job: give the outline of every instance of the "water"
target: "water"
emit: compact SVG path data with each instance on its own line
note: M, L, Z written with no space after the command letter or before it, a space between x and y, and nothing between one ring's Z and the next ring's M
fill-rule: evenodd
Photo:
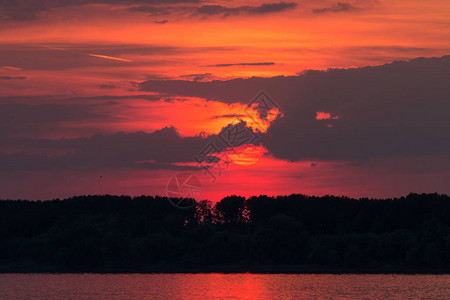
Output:
M450 275L338 275L324 274L320 275L268 274L0 274L0 299L120 299L309 299L313 298L330 299L413 299L421 298L434 299L450 299Z

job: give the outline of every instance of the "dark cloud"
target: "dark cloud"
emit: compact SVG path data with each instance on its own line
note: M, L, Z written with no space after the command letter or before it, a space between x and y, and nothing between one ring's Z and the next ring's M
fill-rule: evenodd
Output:
M73 97L69 99L72 100L99 100L112 101L116 100L137 99L143 99L151 101L157 101L161 99L161 97L157 95L153 95L144 94L140 95L124 95L120 96L112 95L92 96L78 97Z
M297 7L297 3L293 2L281 2L277 3L271 3L263 4L259 6L246 6L230 7L219 5L210 4L212 5L204 5L197 8L195 14L200 15L221 15L225 17L227 16L243 14L255 14L253 15L263 14L276 13L294 9Z
M396 62L382 66L348 69L337 69L325 71L308 71L299 76L263 78L236 79L225 81L198 82L177 80L148 81L141 83L141 90L165 93L181 96L200 97L230 103L236 102L247 103L261 90L265 90L281 107L284 117L276 120L262 138L264 144L275 157L292 161L303 160L356 160L363 161L378 157L446 155L450 152L450 126L448 113L450 109L448 98L450 87L447 82L450 77L450 55L440 58L421 58L406 62ZM339 118L331 120L316 120L316 112L327 112Z
M169 7L163 6L165 7L157 6L152 6L148 5L146 6L140 6L132 7L128 8L128 11L133 12L137 12L146 13L149 17L158 16L164 16L169 15L176 9L173 7ZM163 24L167 22L165 19L166 22L162 21L164 23L160 23L160 21L154 21L154 23L158 23Z
M447 157L450 152L450 126L448 113L450 109L448 79L450 75L450 55L440 58L421 58L406 62L396 62L382 66L347 69L334 69L326 71L308 71L299 76L238 79L224 81L214 80L209 82L178 80L148 80L139 85L140 90L166 94L165 99L191 96L231 103L248 103L263 89L279 104L285 117L276 119L266 133L259 137L263 145L277 158L293 161L304 160L318 162L325 160L338 160L358 162L395 157L416 158L431 156ZM64 151L64 155L44 157L35 155L3 154L4 167L12 168L8 161L16 161L19 166L28 162L42 168L49 165L67 168L86 167L159 167L152 165L137 166L141 163L169 164L193 162L195 156L213 137L180 137L174 128L170 127L153 133L119 133L112 135L97 135L87 138L52 140L13 138L22 133L31 133L39 122L51 127L59 122L91 120L103 120L111 122L111 115L103 114L101 105L113 105L109 101L101 104L60 105L55 104L49 105L3 104L0 108L0 123L2 146L21 147L25 149L50 149L57 152ZM100 96L100 98L75 98L71 100L96 99L110 101L118 99L122 96ZM338 119L316 120L317 112L326 112ZM4 101L15 101L9 98Z
M166 170L187 171L200 171L205 169L205 167L198 165L199 166L183 165L168 164L156 163L152 163L144 162L142 163L137 163L133 165L133 167L141 169L152 170L159 170L163 169Z
M102 121L107 122L114 120L113 116L104 113L104 109L108 106L113 105L113 103L92 104L93 103L79 104L36 104L14 103L8 103L4 104L0 104L0 136L3 140L0 147L7 145L4 137L22 135L44 134L54 130L60 129L62 123L73 122L93 121L100 122ZM30 97L36 101L40 98L37 97ZM9 99L14 101L14 98ZM16 99L19 100L18 96Z
M238 78L226 81L214 80L208 82L179 80L151 80L145 81L139 84L139 89L148 92L156 92L176 96L199 97L211 100L215 100L227 103L247 103L251 100L263 89L270 90L270 94L280 103L286 98L289 91L299 78L295 76L288 77L280 76L279 77L265 78L254 77L247 79Z
M153 170L166 170L189 171L196 171L205 169L202 166L180 165L165 163L143 162L108 161L103 159L98 160L96 159L78 159L76 155L53 156L49 156L45 154L32 154L24 153L8 154L0 152L0 171L39 171L62 170L92 170L104 168L127 168Z
M17 96L0 96L0 105L3 104L12 104L25 103L34 104L37 102L47 102L51 101L58 100L54 95L21 95Z
M161 21L156 20L154 21L153 22L153 23L160 24L165 24L169 21L167 20L159 20Z
M246 116L247 115L239 114L226 114L224 115L220 115L211 117L212 119L225 118L242 118Z
M224 17L240 15L261 15L282 12L296 8L297 4L293 2L280 2L278 3L268 3L257 6L248 6L250 5L232 7L216 4L194 5L183 5L179 6L167 5L149 5L135 6L128 8L128 11L135 12L145 13L150 17L168 16L175 14L194 16L219 16ZM159 21L155 19L154 23L165 24L168 20ZM193 4L199 4L197 3L190 3Z
M345 52L353 52L351 53L360 52L396 52L407 53L426 52L424 53L432 52L436 52L443 49L433 48L417 47L413 47L392 45L390 46L362 46L346 47L342 49Z
M85 138L52 140L42 139L21 139L11 140L9 144L18 143L27 146L31 149L39 149L64 150L67 154L49 157L45 154L39 155L26 153L18 154L3 154L4 161L0 164L0 169L67 169L109 167L132 167L136 166L149 168L156 163L165 165L174 162L185 162L192 161L196 151L202 147L202 139L198 137L182 139L174 127L168 127L152 133L137 132L133 133L118 133L111 135L104 135L100 134Z
M223 64L207 65L207 67L223 67L240 66L266 66L275 65L275 63L273 62L256 62L254 63L233 63Z
M0 65L13 65L25 70L59 70L82 67L95 66L119 66L128 65L131 63L127 62L107 59L89 56L89 53L83 53L78 51L57 49L36 45L24 45L4 44L0 46Z
M181 137L175 127L167 127L152 133L139 132L131 133L120 132L110 135L99 134L84 138L63 139L55 140L46 139L12 138L7 141L11 148L18 145L32 151L24 151L20 153L0 153L0 171L23 170L49 170L60 169L64 170L110 168L168 169L175 170L201 170L200 162L214 163L221 160L213 155L229 146L215 135L211 135L207 137L196 136L192 137ZM242 122L235 125L225 127L220 134L224 134L228 131L246 124ZM33 154L37 149L45 149L44 154ZM209 146L214 143L214 151L210 151ZM179 163L191 163L188 167ZM47 153L62 153L64 154L51 155ZM252 134L252 130L247 128Z
M211 73L201 73L199 74L191 74L183 75L179 76L180 78L188 80L197 81L202 81L211 80L213 77Z
M100 85L100 88L103 89L113 89L118 88L114 85L107 84L104 84Z
M243 14L258 15L281 12L293 9L297 7L296 2L289 2L267 3L256 6L244 6L230 7L213 4L200 5L206 2L202 0L64 0L66 1L54 0L39 1L33 0L0 0L0 16L7 20L26 21L38 20L45 12L55 9L67 8L73 6L82 6L92 4L102 4L116 6L125 6L126 11L146 13L150 16L163 16L178 12L183 12L195 15L219 15L226 16ZM165 24L167 20L153 22L160 24Z
M0 16L6 19L21 21L34 20L38 19L41 13L53 9L70 7L71 6L80 6L92 4L96 4L119 5L123 6L138 5L153 5L188 4L198 4L202 2L201 0L66 0L62 1L58 0L48 0L44 1L28 0L0 0Z
M47 120L48 122L61 121L71 121L73 120L78 121L85 120L88 118L98 117L102 116L93 112L96 108L102 107L105 105L93 104L32 104L13 103L9 104L0 104L0 122L12 121L19 122L38 122Z
M173 97L165 97L164 100L164 102L169 103L184 102L189 100L185 98Z
M109 95L97 96L75 97L70 98L64 97L53 97L49 96L45 97L0 97L0 141L1 139L0 148L9 146L6 139L16 136L35 136L39 137L46 136L74 136L87 135L99 132L99 126L110 133L110 129L105 129L102 125L125 122L128 120L124 114L116 113L128 107L128 100L137 99L141 99L149 101L167 101L159 96L142 94L144 95L125 95L121 96ZM28 148L24 144L21 148ZM183 100L175 99L174 102ZM39 101L42 104L34 104ZM14 148L21 146L16 144Z
M1 75L0 80L24 80L27 78L24 76L2 76Z
M151 45L127 44L107 44L103 45L97 44L47 44L48 46L58 48L56 47L61 47L73 51L84 53L86 54L95 52L110 56L117 56L129 54L148 55L152 55L154 54L159 55L162 53L170 54L174 53L178 53L183 50L180 48L167 46Z
M145 61L133 61L127 58L129 55L136 56L141 56L178 55L182 53L187 53L225 51L233 51L235 48L227 47L173 47L154 45L122 44L47 44L43 45L37 44L0 44L0 65L6 66L13 65L21 69L32 70L62 70L86 67L124 67L148 65L159 65L167 63L164 60L147 58Z
M323 49L324 52L330 51L335 55L350 59L355 62L359 61L365 64L369 61L374 62L374 64L381 64L390 61L403 60L410 59L410 57L415 57L432 56L438 53L446 54L450 52L450 48L417 47L413 47L393 45L387 45L385 46L363 46L343 47L340 49Z
M281 2L279 3L271 3L263 4L259 6L255 7L251 7L250 12L250 13L255 14L262 14L280 12L293 9L297 7L297 3L293 2Z
M378 157L384 157L441 155L450 152L450 124L448 120L448 112L450 108L450 102L445 100L450 90L444 79L450 77L450 56L439 59L419 59L409 62L400 62L378 67L344 70L332 70L325 72L310 72L299 78L297 88L287 102L284 112L285 117L275 122L269 129L264 141L267 148L277 157L293 161L308 159L335 160L358 160L363 161ZM320 111L328 111L340 118L336 120L314 120L315 114Z
M334 13L350 11L357 10L357 8L352 5L353 4L343 2L339 2L334 4L330 7L323 8L317 9L313 9L312 12L316 14L329 13L329 12Z

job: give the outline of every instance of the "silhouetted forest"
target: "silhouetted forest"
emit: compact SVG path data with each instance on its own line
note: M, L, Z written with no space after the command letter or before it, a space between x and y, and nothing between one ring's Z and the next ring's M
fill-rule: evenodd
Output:
M314 197L296 194L276 197L260 196L246 199L238 196L227 197L215 204L205 200L190 209L177 209L165 197L89 196L75 197L63 200L41 201L30 201L8 200L0 201L0 271L7 272L49 271L66 272L170 272L215 270L246 271L250 270L273 271L278 266L298 266L297 271L332 270L387 270L449 272L450 268L450 196L435 194L414 194L394 199L355 199L334 196Z

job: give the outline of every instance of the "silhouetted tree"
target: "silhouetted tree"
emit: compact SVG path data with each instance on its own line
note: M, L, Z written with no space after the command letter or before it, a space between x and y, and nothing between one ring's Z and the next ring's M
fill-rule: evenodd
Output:
M230 196L224 198L219 202L215 206L214 210L215 212L216 220L221 223L229 224L233 224L240 223L245 221L244 210L245 212L245 198L238 196Z
M236 265L269 264L298 264L328 266L347 268L371 268L379 266L390 266L428 270L450 271L450 199L447 195L429 194L414 194L394 199L354 199L333 196L315 197L294 195L273 197L263 196L246 198L237 196L226 197L214 205L205 199L191 209L177 209L166 198L143 196L133 198L125 196L95 195L75 197L63 200L41 201L0 201L0 271L51 271L55 272L74 271L154 271L189 270L203 267Z

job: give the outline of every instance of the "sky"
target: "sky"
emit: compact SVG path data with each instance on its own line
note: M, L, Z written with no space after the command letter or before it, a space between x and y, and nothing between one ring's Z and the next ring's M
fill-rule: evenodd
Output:
M86 194L185 195L216 201L227 195L276 195L298 193L310 195L343 195L353 197L397 197L413 192L450 193L450 84L450 4L449 0L411 1L383 0L222 1L184 0L0 0L0 199L54 199Z

